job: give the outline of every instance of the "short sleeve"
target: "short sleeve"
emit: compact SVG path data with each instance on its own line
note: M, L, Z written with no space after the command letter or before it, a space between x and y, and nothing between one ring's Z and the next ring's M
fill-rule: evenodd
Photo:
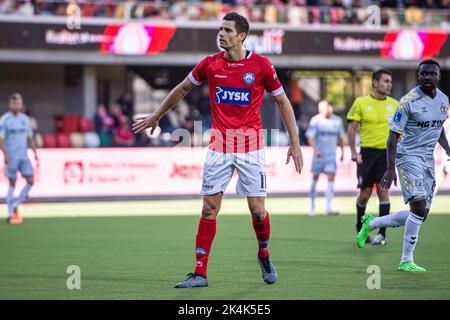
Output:
M347 115L347 120L350 121L356 121L360 122L361 120L361 106L359 100L360 99L355 99L355 100L349 111Z
M306 137L309 138L315 138L317 134L317 128L316 121L313 120L315 119L312 119L305 133Z
M391 131L401 134L402 134L405 128L406 124L407 123L410 111L410 107L408 102L404 102L406 103L400 103L397 108L394 115L391 123L390 124Z
M191 81L193 84L198 86L207 79L207 74L206 70L208 65L208 61L210 60L210 56L206 57L196 65L196 67L190 72L188 76Z
M5 120L3 116L0 120L0 138L3 138L4 139L6 135Z
M28 118L27 120L28 124L27 129L27 136L28 138L32 138L33 136L33 130L32 125L31 118Z
M265 90L271 94L272 96L276 96L284 92L282 85L279 80L275 69L271 62L267 59L266 59L264 63L263 76L263 83Z

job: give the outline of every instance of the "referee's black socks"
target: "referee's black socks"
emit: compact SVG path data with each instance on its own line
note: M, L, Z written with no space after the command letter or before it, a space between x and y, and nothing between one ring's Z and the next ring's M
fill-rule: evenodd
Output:
M390 213L390 202L388 201L383 201L385 202L380 202L379 207L379 217L387 215ZM386 227L384 227L379 229L379 234L382 234L385 238L386 236Z

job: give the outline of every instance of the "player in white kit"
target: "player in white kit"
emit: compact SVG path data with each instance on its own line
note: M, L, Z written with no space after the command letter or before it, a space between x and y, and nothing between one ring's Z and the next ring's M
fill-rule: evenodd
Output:
M387 170L382 180L382 187L388 189L397 179L395 171L396 166L400 178L402 191L405 203L409 203L410 210L400 211L392 215L375 218L369 214L364 217L363 226L357 237L357 243L359 247L363 247L367 236L371 230L382 227L394 227L405 226L404 233L402 257L399 266L399 270L410 272L426 272L425 268L418 266L414 261L413 253L417 244L420 226L425 221L430 209L434 193L435 183L434 152L437 141L449 156L450 148L442 126L447 118L449 98L437 88L440 77L440 67L437 61L431 60L424 60L418 65L418 78L419 86L415 87L401 99L391 124L391 129L388 141L387 158Z
M339 143L341 150L341 154L340 161L343 161L344 151L345 132L342 119L333 113L333 105L326 100L321 100L318 104L318 114L311 118L306 134L309 144L314 149L312 165L311 169L313 177L310 194L311 200L311 205L309 215L314 217L316 210L316 186L321 173L327 174L328 180L328 185L325 193L326 197L326 215L338 215L338 211L333 210L332 205L332 201L334 194L334 180L336 172L336 148Z
M21 224L23 220L18 211L19 205L28 198L28 194L33 184L33 170L27 152L29 147L33 150L36 162L38 159L35 142L32 136L32 127L30 119L22 110L23 101L21 95L17 93L13 93L10 97L9 105L10 111L4 114L0 119L0 148L4 154L5 168L5 175L9 181L9 186L6 198L6 202L8 206L8 211L7 222L10 224ZM21 191L18 198L14 200L14 194L18 170L27 182Z

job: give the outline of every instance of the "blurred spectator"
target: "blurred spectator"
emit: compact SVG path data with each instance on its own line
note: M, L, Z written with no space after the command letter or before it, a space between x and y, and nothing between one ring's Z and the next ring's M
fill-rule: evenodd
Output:
M113 118L114 124L114 128L119 128L120 126L120 122L122 117L125 116L122 110L122 108L120 104L116 103L112 105L111 110L111 117Z
M19 7L18 8L16 12L21 15L26 16L33 16L34 14L34 7L30 0L25 0L27 1L20 1Z
M97 106L97 111L94 117L95 130L99 136L100 140L100 145L103 147L107 147L111 146L111 142L114 131L114 119L107 113L105 105L101 103Z
M20 1L4 0L0 2L0 14L18 14L27 16L44 15L65 16L69 7L77 4L81 11L81 15L85 17L104 17L122 19L144 19L148 18L164 20L186 21L197 20L218 20L227 12L234 10L248 17L251 22L286 23L293 25L320 24L347 24L364 25L367 20L367 7L374 4L381 7L382 24L393 27L404 24L441 27L441 23L449 20L449 0L382 0L378 1L368 0L240 0L202 1L198 0L142 1L135 0L119 1L81 1L24 0Z
M131 99L131 95L129 92L125 92L120 95L120 96L116 101L116 103L120 105L122 110L123 114L129 117L132 115L133 111L133 107Z
M11 14L15 12L15 1L11 0L5 0L0 2L0 13L7 14Z
M120 147L129 147L134 146L135 142L135 138L134 134L130 128L129 125L129 120L127 116L123 115L119 118L119 127L114 131L113 140L113 146Z

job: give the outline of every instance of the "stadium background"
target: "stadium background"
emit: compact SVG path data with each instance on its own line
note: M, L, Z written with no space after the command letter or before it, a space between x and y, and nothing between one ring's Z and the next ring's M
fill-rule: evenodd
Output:
M398 99L416 84L416 67L422 58L435 58L440 62L442 71L441 90L449 96L450 76L449 1L345 1L268 0L176 1L22 1L1 0L0 8L0 114L7 112L9 93L18 91L23 95L27 113L34 119L35 137L39 147L40 165L34 164L37 182L30 193L30 202L21 209L27 225L20 232L2 229L4 250L11 259L3 261L1 283L12 291L0 293L1 298L56 298L50 291L37 295L15 288L18 280L24 286L37 279L26 279L26 275L12 276L6 271L11 264L31 262L15 256L13 250L5 245L20 235L23 245L39 265L39 252L47 246L33 247L34 237L46 232L58 238L62 246L71 246L70 237L48 231L40 219L26 219L36 217L70 217L158 215L165 216L198 215L201 203L199 195L202 167L209 134L196 120L207 126L210 120L207 101L202 88L196 88L162 120L156 136L130 135L130 124L136 115L152 112L167 94L205 55L217 52L217 30L220 19L226 12L236 11L248 17L252 27L245 47L271 59L294 108L304 155L305 165L301 176L293 176L293 165L284 165L288 139L273 100L267 97L261 110L264 128L267 132L269 211L280 215L288 229L292 219L307 212L311 154L304 135L309 119L316 113L317 102L325 97L334 104L336 113L344 118L355 96L369 94L371 87L370 73L380 67L393 71L393 97ZM353 214L356 189L355 167L347 147L345 161L338 166L335 207L345 214ZM88 230L102 224L97 218L75 219L71 222L55 220L69 230ZM247 215L245 200L225 198L223 212L227 215ZM336 241L353 241L353 215L338 217L335 226L348 228L348 234L338 231ZM443 215L438 229L447 224L449 197L437 196L435 212ZM188 261L196 219L183 220L178 231L187 223L185 256ZM192 147L178 147L175 137L179 129L187 130L192 138ZM279 295L285 298L320 297L337 298L354 297L350 290L342 295ZM449 298L445 280L440 289L425 292L425 296ZM99 104L104 106L113 122L109 127L98 115ZM397 188L393 188L393 211L404 207ZM144 297L138 294L129 296L123 293L107 296L98 293L81 297ZM320 228L324 216L313 222L306 222L305 228ZM7 181L2 175L0 179L0 195L6 195ZM189 298L161 291L161 298ZM234 198L234 179L227 190L227 198ZM450 182L445 180L440 193L445 194L450 190ZM372 198L368 209L377 212L377 203ZM122 141L114 135L118 128L122 129ZM325 181L321 178L318 191L325 190ZM392 248L389 258L395 261L397 252ZM235 226L237 217L229 217L228 223ZM274 298L259 292L252 297ZM399 233L394 240L398 248L401 242ZM436 164L440 164L440 153L436 152ZM7 215L4 201L0 208ZM125 225L124 220L109 220ZM237 294L232 298L250 297ZM340 259L351 259L344 254ZM167 282L174 279L166 275ZM66 293L59 297L71 297Z

